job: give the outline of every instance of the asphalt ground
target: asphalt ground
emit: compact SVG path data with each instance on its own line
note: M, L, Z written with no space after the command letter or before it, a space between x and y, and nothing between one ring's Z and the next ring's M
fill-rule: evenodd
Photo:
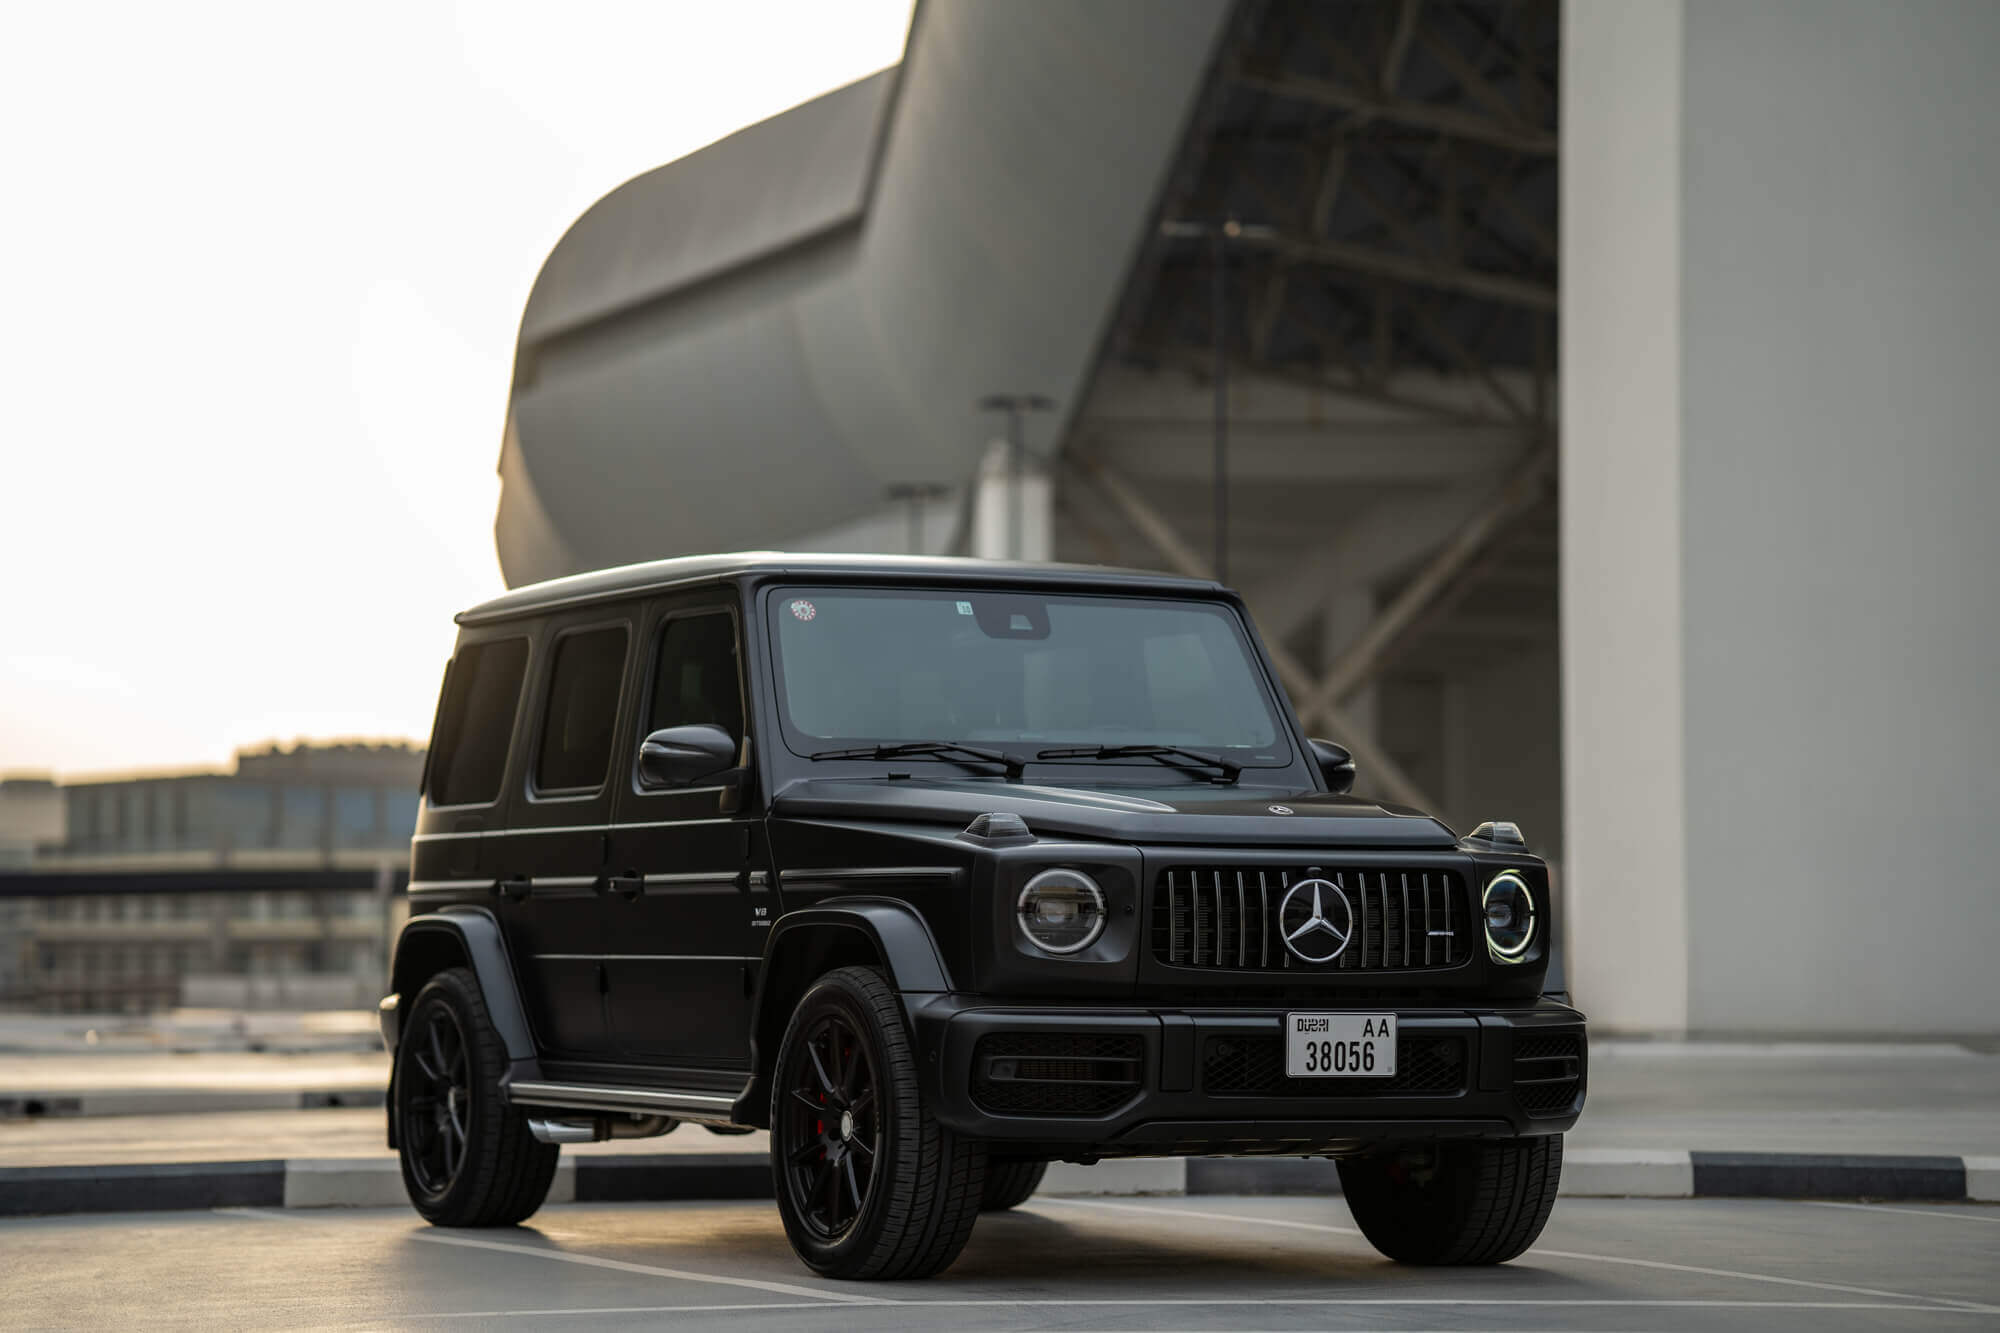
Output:
M1513 1329L1729 1329L1800 1330L1992 1328L2000 1324L2000 1209L1943 1205L1871 1206L1740 1200L1562 1200L1537 1248L1506 1267L1460 1270L1410 1270L1382 1261L1355 1231L1340 1199L1209 1197L1185 1200L1033 1200L1015 1213L984 1217L958 1264L927 1283L859 1284L817 1280L794 1260L770 1204L603 1204L548 1207L523 1228L457 1232L428 1227L406 1209L293 1212L252 1209L0 1221L0 1309L9 1328L593 1328L926 1330Z

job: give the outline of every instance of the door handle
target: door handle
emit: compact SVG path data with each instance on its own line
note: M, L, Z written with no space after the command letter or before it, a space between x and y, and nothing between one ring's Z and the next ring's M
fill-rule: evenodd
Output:
M641 895L644 885L644 876L636 872L628 872L611 876L609 882L612 889L628 900L635 900Z
M496 885L497 891L502 898L508 901L520 901L526 899L531 891L531 878L524 876L516 876L499 880Z

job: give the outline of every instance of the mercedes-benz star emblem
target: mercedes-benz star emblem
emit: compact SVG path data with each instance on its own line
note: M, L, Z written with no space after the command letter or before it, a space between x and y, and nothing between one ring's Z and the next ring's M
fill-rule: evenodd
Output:
M1352 910L1341 890L1331 882L1318 878L1299 881L1288 891L1280 905L1280 927L1285 948L1300 960L1310 964L1324 964L1338 958L1349 942L1353 927ZM1329 908L1338 921L1329 918Z
M1294 813L1293 809L1288 806L1280 804L1275 804L1267 807L1270 813L1277 815L1290 815Z

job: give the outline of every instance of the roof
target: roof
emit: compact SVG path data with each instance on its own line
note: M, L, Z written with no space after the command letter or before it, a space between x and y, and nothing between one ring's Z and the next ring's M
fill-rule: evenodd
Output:
M1214 593L1226 591L1215 582L1146 571L1094 565L995 561L963 558L756 551L681 557L622 566L536 583L513 590L461 612L455 618L460 625L473 625L626 595L750 575L774 575L805 578L900 577L914 580L1001 584L1112 584L1122 589Z

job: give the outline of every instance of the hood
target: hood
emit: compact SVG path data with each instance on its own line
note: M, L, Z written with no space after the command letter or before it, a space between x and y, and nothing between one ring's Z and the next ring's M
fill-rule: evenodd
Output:
M1139 843L1450 848L1458 839L1442 822L1416 811L1337 794L1255 787L1202 785L1120 788L1009 783L993 779L938 780L921 778L841 777L801 779L784 786L772 800L772 813L780 818L915 821L961 828L983 813L1017 814L1033 833Z

